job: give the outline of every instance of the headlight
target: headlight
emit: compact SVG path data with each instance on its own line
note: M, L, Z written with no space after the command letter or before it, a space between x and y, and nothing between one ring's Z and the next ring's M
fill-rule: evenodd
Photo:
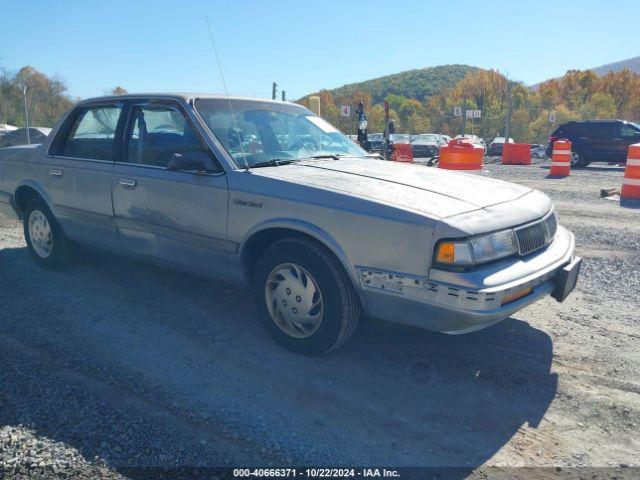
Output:
M435 263L450 266L468 266L487 262L517 254L519 250L516 235L514 231L511 229L461 240L451 241L447 240L439 242L436 249Z

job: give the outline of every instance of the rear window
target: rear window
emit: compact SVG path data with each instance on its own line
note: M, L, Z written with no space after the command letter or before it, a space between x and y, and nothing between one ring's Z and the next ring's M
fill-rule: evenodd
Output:
M122 108L117 105L102 105L83 108L78 111L69 129L59 154L68 157L104 160L112 160L114 151L115 135Z

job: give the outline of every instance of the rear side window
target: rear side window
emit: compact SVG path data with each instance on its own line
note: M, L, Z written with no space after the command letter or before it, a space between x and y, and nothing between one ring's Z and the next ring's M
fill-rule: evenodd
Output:
M194 130L182 113L168 106L134 106L132 113L132 125L127 141L128 161L137 164L161 167L166 167L169 161L177 154L185 155L191 152L208 152L199 139Z
M594 123L590 125L589 132L589 136L594 138L603 139L612 138L614 135L614 130L615 128L613 123Z
M79 110L69 130L60 152L61 156L102 160L113 160L114 148L117 126L122 110L120 106L114 105L94 106L85 108Z

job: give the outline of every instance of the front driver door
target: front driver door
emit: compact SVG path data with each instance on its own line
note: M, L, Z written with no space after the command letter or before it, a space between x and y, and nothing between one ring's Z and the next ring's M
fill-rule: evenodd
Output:
M618 131L616 137L617 144L616 147L617 151L616 160L621 161L626 161L628 150L629 145L635 144L640 142L640 131L634 124L624 123L618 123L617 127Z
M221 277L228 277L228 255L235 248L227 239L228 186L226 176L211 154L182 108L177 102L153 102L130 105L121 160L115 164L112 178L113 200L116 225L124 247L131 253L206 274ZM202 172L168 170L167 165L174 155L208 151L212 162L206 173Z

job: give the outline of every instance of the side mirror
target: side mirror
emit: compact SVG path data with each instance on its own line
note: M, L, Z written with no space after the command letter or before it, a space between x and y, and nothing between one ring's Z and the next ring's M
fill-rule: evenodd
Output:
M192 151L194 152L174 153L173 154L167 165L167 169L177 171L187 171L206 172L212 170L212 163L210 155L204 151Z

